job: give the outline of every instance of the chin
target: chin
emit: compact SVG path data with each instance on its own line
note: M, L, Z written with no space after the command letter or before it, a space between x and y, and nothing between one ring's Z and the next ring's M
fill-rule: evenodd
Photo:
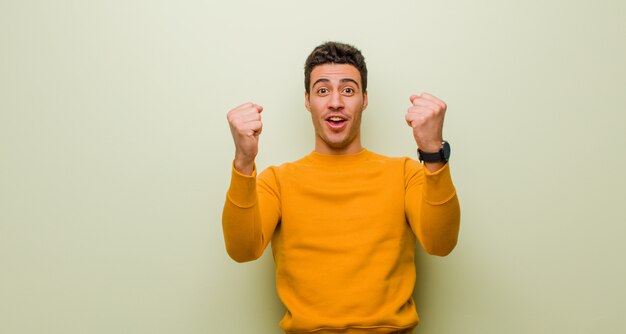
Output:
M341 138L343 139L333 140L326 140L325 143L330 147L334 149L343 149L347 147L354 141L348 138Z

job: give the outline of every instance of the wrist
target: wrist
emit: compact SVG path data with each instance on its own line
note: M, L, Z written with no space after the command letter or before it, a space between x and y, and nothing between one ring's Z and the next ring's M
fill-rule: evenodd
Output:
M423 162L424 166L430 173L434 173L438 171L445 166L446 162Z
M250 160L245 158L235 157L233 164L234 168L240 173L246 175L252 175L252 174L254 170L254 159Z
M450 156L450 146L448 142L442 141L439 145L437 149L430 151L428 151L420 147L417 150L420 162L425 163L444 163L448 161Z
M423 142L418 142L417 145L419 150L425 153L435 153L439 151L441 147L443 140L437 140L433 141Z
M418 149L423 152L426 153L435 153L439 151L441 146L441 142L440 142L435 145L418 145Z

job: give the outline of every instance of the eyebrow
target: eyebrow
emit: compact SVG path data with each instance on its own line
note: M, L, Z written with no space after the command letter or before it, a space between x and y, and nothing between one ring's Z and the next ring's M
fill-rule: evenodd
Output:
M358 88L360 88L359 84L354 79L350 78L344 78L340 79L340 81L341 83L350 82L354 83L357 87ZM316 87L314 86L321 82L330 82L330 80L326 78L320 78L313 83L312 87Z

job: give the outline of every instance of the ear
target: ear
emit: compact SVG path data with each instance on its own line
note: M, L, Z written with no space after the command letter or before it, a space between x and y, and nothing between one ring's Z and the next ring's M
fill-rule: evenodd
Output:
M310 105L310 101L309 99L310 97L309 92L308 94L305 90L305 105L306 109L310 112L311 110Z
M363 106L362 110L365 110L367 108L368 104L368 96L367 92L364 92L363 95Z

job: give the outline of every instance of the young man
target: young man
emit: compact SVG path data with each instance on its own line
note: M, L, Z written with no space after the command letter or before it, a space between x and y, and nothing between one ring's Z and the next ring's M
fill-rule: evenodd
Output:
M271 239L276 271L277 291L287 311L279 326L287 333L410 333L418 323L418 316L411 296L415 285L414 259L416 239L429 254L445 256L455 247L459 230L460 210L448 166L449 146L442 138L442 132L446 103L427 93L411 96L405 122L412 128L422 164L408 158L390 158L368 151L361 146L360 133L361 116L368 104L366 64L360 50L346 44L328 42L314 49L305 63L305 107L310 112L315 132L315 150L302 159L276 167L269 167L257 176L254 162L262 127L261 117L262 107L252 103L242 104L227 113L236 149L231 181L223 213L223 229L227 251L234 260L241 262L258 259Z

